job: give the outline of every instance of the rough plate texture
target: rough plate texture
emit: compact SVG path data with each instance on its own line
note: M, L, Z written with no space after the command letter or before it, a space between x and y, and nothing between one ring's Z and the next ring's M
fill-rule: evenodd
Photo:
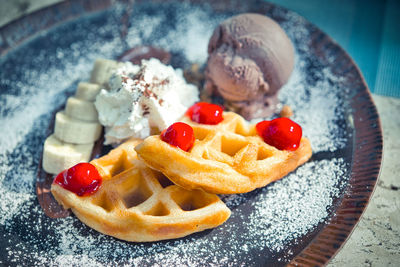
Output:
M122 263L144 265L215 265L238 266L299 264L310 265L321 265L327 262L341 246L357 222L374 188L381 161L382 140L378 116L364 81L357 68L345 52L328 37L296 14L263 2L221 2L217 4L145 3L138 2L130 9L123 2L102 11L98 11L110 5L109 1L100 1L101 5L90 1L65 1L1 28L0 57L0 121L8 130L0 132L0 192L2 199L0 206L0 263L7 265L20 264L31 265L36 264L55 265L70 264L90 266ZM172 65L185 68L194 62L202 64L206 61L206 45L213 29L221 20L235 14L248 11L264 13L277 20L288 33L296 48L296 67L291 79L279 96L282 102L291 106L295 113L294 119L300 123L313 144L314 155L311 161L286 178L267 187L242 195L227 196L223 198L234 214L222 227L181 239L147 244L126 243L100 234L86 227L74 217L56 220L47 218L39 207L34 188L37 166L52 113L65 103L66 97L74 92L78 81L87 80L95 57L115 58L129 47L142 44L152 44L172 52Z

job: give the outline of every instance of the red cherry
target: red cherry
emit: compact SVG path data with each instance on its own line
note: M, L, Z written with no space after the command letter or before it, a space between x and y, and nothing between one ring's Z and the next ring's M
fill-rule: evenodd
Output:
M161 133L160 138L171 145L178 147L185 151L187 151L192 147L195 140L194 134L193 130L191 126L185 123L181 122L177 122L168 127L168 128Z
M296 150L299 146L302 135L302 130L301 126L296 123L288 118L283 117L281 118L277 118L270 121L262 121L256 124L256 129L258 134L263 138L266 143L275 147L280 150L288 150L292 151Z
M54 179L54 183L55 183L72 192L80 196L85 196L90 195L97 191L100 187L102 183L102 179L99 173L96 168L92 164L88 163L80 163L68 169L63 171Z
M214 125L220 123L223 119L222 115L223 111L222 107L221 107L217 105L204 102L200 102L195 104L189 108L186 114L190 117L192 121L203 124L207 124Z

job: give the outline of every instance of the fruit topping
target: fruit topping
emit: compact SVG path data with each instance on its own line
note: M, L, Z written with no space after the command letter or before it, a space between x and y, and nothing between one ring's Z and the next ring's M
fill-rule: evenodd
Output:
M220 123L223 119L222 114L223 112L223 108L217 105L204 102L200 102L195 104L189 108L186 114L189 116L192 121L203 124L209 124L214 125Z
M92 164L88 163L78 163L78 164L68 169L63 171L54 179L53 183L57 184L79 196L85 196L90 195L96 192L100 187L102 183L102 179L96 168Z
M260 135L266 143L270 145L275 147L280 150L288 150L292 151L296 150L299 146L300 141L302 136L302 130L301 126L296 123L288 118L283 117L281 118L277 118L270 121L262 121L256 124L256 128L258 135Z
M173 146L179 147L181 149L185 151L187 151L192 147L195 140L194 133L194 132L191 126L185 123L180 122L176 122L163 131L160 136L161 140L168 143Z

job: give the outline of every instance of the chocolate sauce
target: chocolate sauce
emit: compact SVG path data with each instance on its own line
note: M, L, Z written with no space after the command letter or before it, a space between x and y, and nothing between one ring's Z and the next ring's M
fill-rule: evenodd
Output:
M54 198L50 191L52 182L54 178L53 175L45 172L42 167L42 161L40 161L38 171L36 185L36 192L38 199L39 203L43 210L46 215L51 218L63 218L68 216L72 213L68 210L65 210Z
M42 157L39 163L36 184L36 192L39 203L43 210L46 215L51 218L63 218L68 216L72 213L68 210L66 210L56 201L51 193L51 185L54 179L54 175L48 173L43 169L42 164ZM53 118L47 130L47 137L51 134L54 128L55 122L55 114L61 110L61 108L54 110Z
M51 193L51 186L55 176L46 172L42 167L42 159L39 164L36 185L36 192L38 199L39 203L43 210L46 215L51 218L62 218L67 217L71 214L70 210L66 210L56 201ZM90 159L97 158L101 154L103 147L104 138L102 132L102 138L95 142ZM53 129L52 125L50 125L51 129Z

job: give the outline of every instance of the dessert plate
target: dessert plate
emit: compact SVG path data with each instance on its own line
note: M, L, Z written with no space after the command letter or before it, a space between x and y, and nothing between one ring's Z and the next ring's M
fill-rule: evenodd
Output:
M177 1L122 1L111 4L108 0L94 1L67 0L6 25L0 29L0 122L3 128L0 134L0 265L80 265L91 266L124 264L143 266L214 266L307 265L324 265L339 250L357 223L372 194L379 172L382 154L382 137L379 118L364 80L357 67L344 50L317 28L295 13L262 1L211 1L207 3L200 1L183 2ZM304 133L311 141L314 153L311 160L283 179L265 187L246 194L221 196L232 211L232 217L220 227L175 240L149 243L128 243L101 234L85 226L75 216L59 219L52 219L46 216L39 205L35 191L36 178L43 145L54 112L61 108L69 95L73 94L79 81L88 80L95 58L116 58L129 48L140 45L150 45L170 51L172 66L187 69L194 63L202 65L206 62L208 39L217 24L228 17L242 12L257 12L272 17L286 30L296 49L295 69L288 83L279 94L280 101L294 110L294 120L302 125Z

